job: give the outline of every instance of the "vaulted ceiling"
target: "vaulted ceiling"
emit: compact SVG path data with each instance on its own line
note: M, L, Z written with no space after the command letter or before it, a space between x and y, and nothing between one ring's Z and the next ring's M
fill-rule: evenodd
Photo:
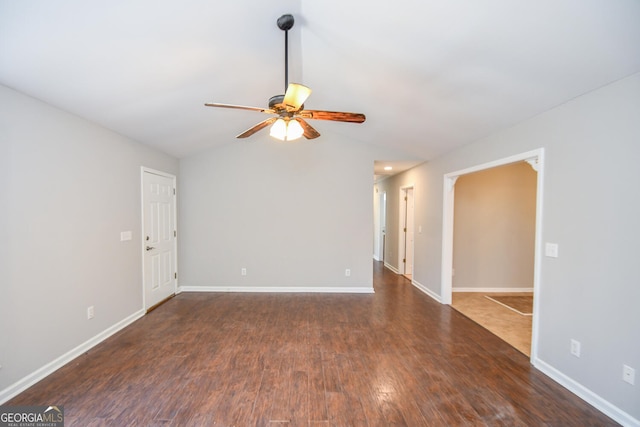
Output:
M396 149L410 157L429 159L508 127L611 82L640 71L640 0L422 0L371 1L247 0L219 1L185 0L140 0L101 2L78 0L0 0L0 83L13 88L175 156L184 157L221 144L250 142L234 140L234 136L266 117L256 112L207 108L204 102L217 102L266 107L269 97L284 92L284 33L275 26L278 16L291 12L297 21L290 33L290 81L302 83L314 89L306 108L361 112L368 118L364 125L319 121L311 122L325 138L334 137ZM268 139L267 130L251 138Z

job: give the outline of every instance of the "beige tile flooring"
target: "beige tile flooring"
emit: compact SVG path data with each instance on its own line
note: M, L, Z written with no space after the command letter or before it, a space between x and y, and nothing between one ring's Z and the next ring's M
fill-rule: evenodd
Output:
M452 307L469 318L490 331L529 357L530 355L532 322L532 316L523 316L486 298L485 295L532 295L532 293L486 293L464 292L454 292L452 296Z

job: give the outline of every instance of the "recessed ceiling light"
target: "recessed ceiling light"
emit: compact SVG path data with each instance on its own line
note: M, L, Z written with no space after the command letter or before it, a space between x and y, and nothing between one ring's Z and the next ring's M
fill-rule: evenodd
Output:
M385 166L384 169L386 171L391 171L393 169L392 166Z

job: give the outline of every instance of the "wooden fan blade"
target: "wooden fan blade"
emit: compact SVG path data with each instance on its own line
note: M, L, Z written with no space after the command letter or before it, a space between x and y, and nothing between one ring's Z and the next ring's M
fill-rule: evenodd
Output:
M246 138L250 136L268 126L273 123L277 120L277 117L271 117L257 124L251 128L240 134L235 138Z
M365 115L360 113L342 112L325 111L315 110L302 110L295 115L307 119L311 119L326 120L346 122L357 123L363 123L366 119Z
M295 120L300 124L304 131L303 136L307 139L314 139L320 136L320 133L314 128L310 125L304 120L302 118L296 117Z
M211 103L206 103L203 105L210 107L219 107L224 108L237 109L255 111L271 114L275 113L275 111L270 109L255 107L236 105L231 104Z
M303 85L294 83L290 83L287 88L283 101L283 103L287 111L291 112L299 110L302 106L311 93L311 89Z

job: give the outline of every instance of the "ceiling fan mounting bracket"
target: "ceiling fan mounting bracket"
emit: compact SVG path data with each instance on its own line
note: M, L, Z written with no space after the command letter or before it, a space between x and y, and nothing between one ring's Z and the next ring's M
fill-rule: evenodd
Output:
M280 29L284 31L287 31L293 27L295 20L294 22L294 17L290 14L284 14L277 20L277 24Z

